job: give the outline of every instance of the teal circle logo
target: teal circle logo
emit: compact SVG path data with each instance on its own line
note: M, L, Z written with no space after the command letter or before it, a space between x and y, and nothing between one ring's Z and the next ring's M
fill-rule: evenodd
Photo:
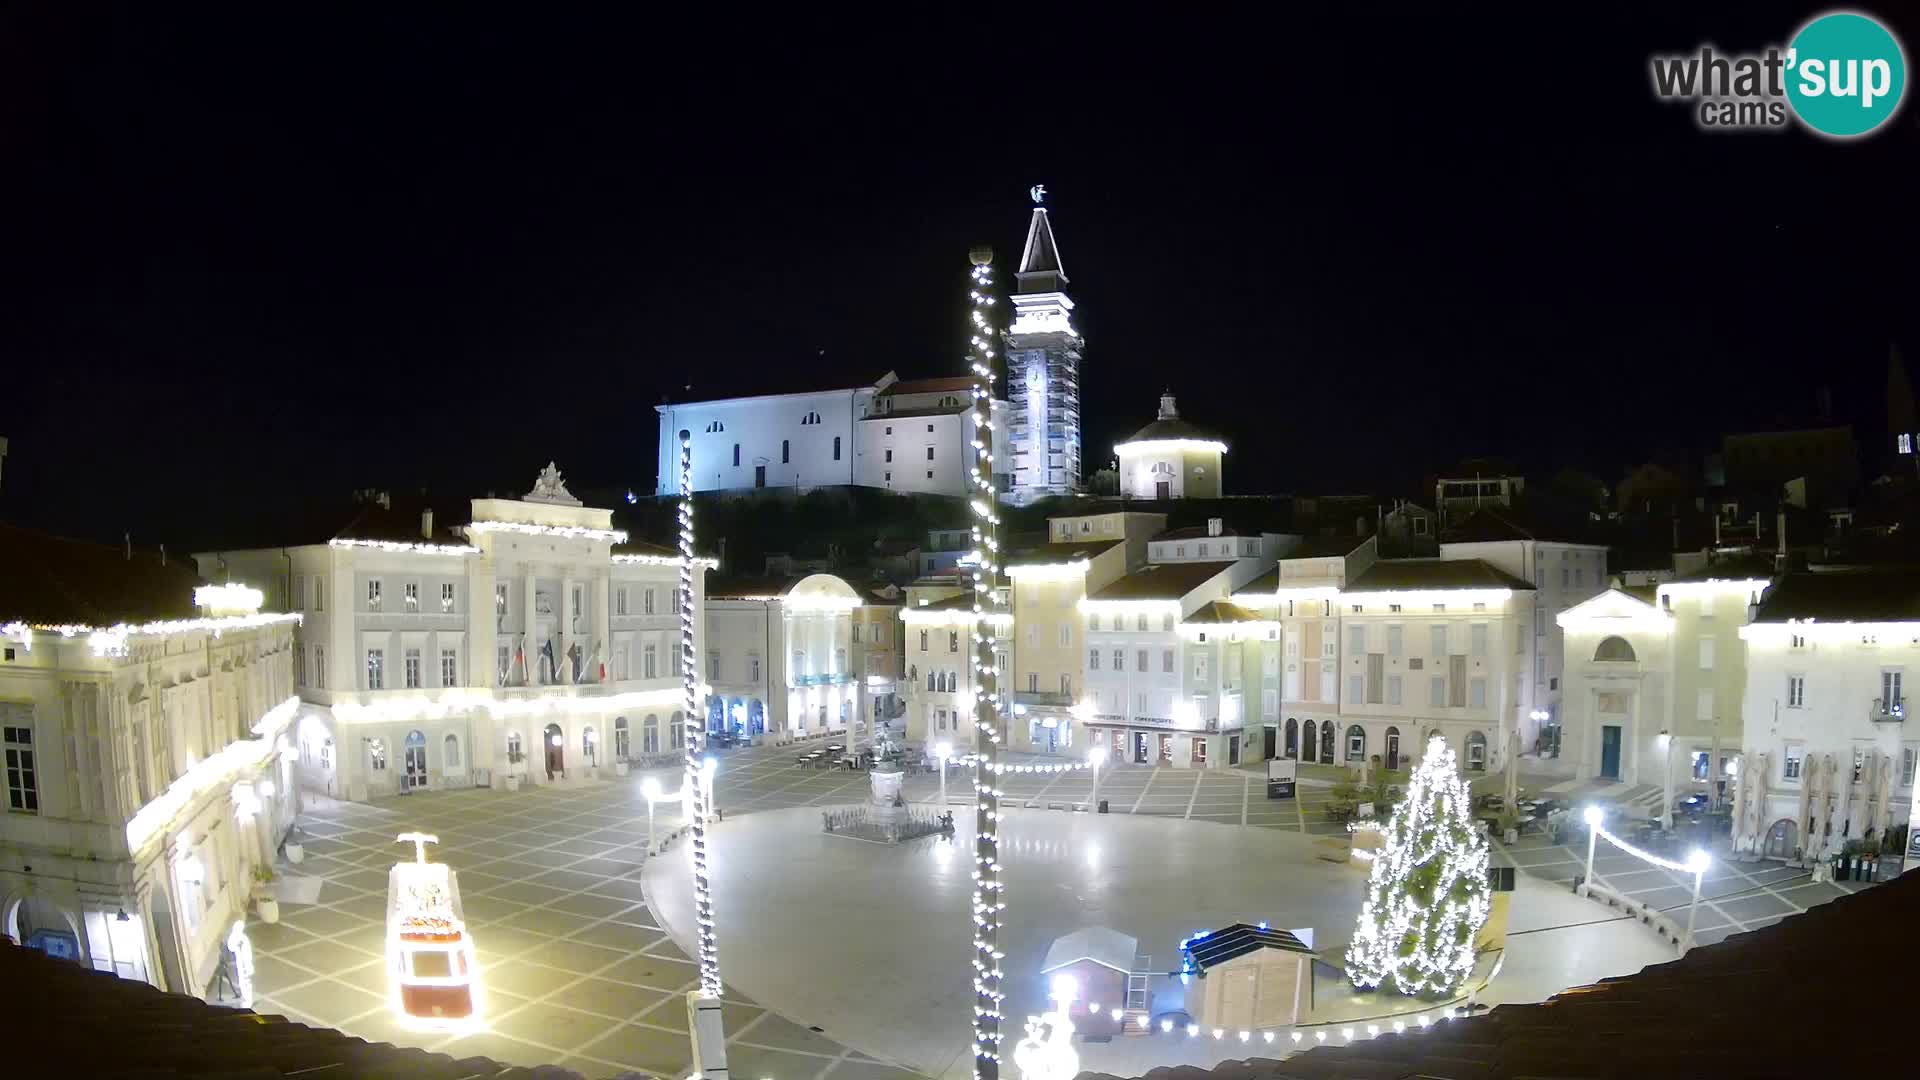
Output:
M1845 138L1867 134L1882 125L1899 110L1905 88L1905 60L1899 41L1878 20L1854 12L1834 12L1814 18L1800 30L1789 45L1786 96L1797 116L1814 131L1828 136Z

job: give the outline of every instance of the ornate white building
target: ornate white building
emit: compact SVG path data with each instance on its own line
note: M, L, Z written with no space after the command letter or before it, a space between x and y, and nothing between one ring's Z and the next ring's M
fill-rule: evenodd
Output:
M849 584L834 575L819 573L795 579L735 579L712 582L706 609L705 680L711 686L708 726L744 738L769 737L782 740L848 727L850 721L866 731L875 708L875 692L892 693L893 679L876 675L872 683L856 664L851 632L864 599ZM863 617L859 621L864 628L873 621Z
M7 813L0 817L0 918L10 939L87 966L183 993L211 997L229 930L246 914L256 866L268 866L294 815L292 732L301 703L293 695L294 615L260 613L261 594L245 588L197 588L192 564L0 526L0 561L13 570L0 583L0 728L4 735Z
M551 464L523 499L473 499L470 523L446 532L435 529L429 512L416 519L378 502L330 539L283 548L214 552L199 556L204 574L251 583L303 616L293 672L305 709L297 732L300 783L313 790L352 800L445 787L553 782L680 750L686 741L677 613L678 553L634 542L612 526L610 510L587 507L569 494ZM714 563L701 558L694 579L695 628L703 627L704 573Z
M962 496L969 491L975 433L968 377L901 381L890 371L872 386L659 405L658 495L678 494L679 431L690 432L693 482L697 491L784 488L802 490L826 486L863 486L905 494L922 493ZM995 461L1006 460L1006 402L994 402Z
M1081 366L1083 341L1070 319L1074 304L1064 289L1068 282L1044 204L1044 188L1033 189L1035 200L1013 294L1014 317L1004 337L1009 405L1008 423L1012 468L1010 497L1018 503L1076 491L1081 479Z

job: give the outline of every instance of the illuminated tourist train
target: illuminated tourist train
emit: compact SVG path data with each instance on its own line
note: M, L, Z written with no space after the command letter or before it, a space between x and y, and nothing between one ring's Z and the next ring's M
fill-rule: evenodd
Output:
M400 834L396 840L415 844L415 861L396 863L390 871L387 952L394 1010L403 1020L428 1027L467 1027L477 1022L480 1016L476 959L472 939L466 931L456 878L448 865L426 861L425 844L438 842L435 835L412 832Z

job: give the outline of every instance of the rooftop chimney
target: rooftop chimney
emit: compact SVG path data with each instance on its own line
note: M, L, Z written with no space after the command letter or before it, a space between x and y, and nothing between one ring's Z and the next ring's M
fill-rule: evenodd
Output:
M423 538L430 540L433 538L433 509L423 509L421 516L421 531Z
M1160 397L1158 419L1163 421L1177 418L1178 415L1174 396L1168 388Z

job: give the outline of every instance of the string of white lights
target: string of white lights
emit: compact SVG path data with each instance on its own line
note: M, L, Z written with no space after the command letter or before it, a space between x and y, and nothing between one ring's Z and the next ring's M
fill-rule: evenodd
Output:
M224 632L287 623L298 623L303 619L299 613L255 613L255 614L161 621L139 624L119 624L103 628L76 624L32 625L18 620L0 624L0 636L13 638L31 652L35 632L48 633L67 638L86 635L93 656L116 656L125 654L130 637L209 631L217 638Z
M338 549L364 548L388 553L462 557L479 555L481 551L476 547L465 545L449 545L421 542L344 538L335 538L329 541L329 546Z
M992 479L993 330L988 314L994 303L991 248L972 250L969 360L974 428L973 498L968 501L974 517L970 562L973 573L974 660L978 690L973 710L979 748L974 757L977 802L973 910L976 927L973 944L974 1030L973 1047L975 1080L998 1080L1001 1060L1002 976L999 930L1005 905L998 848L999 796L1000 696L994 642L1000 595L998 589L997 498Z
M695 655L693 595L694 539L690 431L680 431L680 496L679 514L680 574L678 601L681 624L683 703L687 721L688 746L684 784L696 796L690 801L694 884L698 932L697 957L702 997L718 998L722 992L715 936L711 884L708 872L707 819L711 808L712 788L701 768L706 739L706 721L699 709L698 668Z
M608 541L622 543L628 539L628 535L624 530L594 528L583 526L554 526L520 522L490 521L476 521L467 526L469 533L512 532L533 535Z

